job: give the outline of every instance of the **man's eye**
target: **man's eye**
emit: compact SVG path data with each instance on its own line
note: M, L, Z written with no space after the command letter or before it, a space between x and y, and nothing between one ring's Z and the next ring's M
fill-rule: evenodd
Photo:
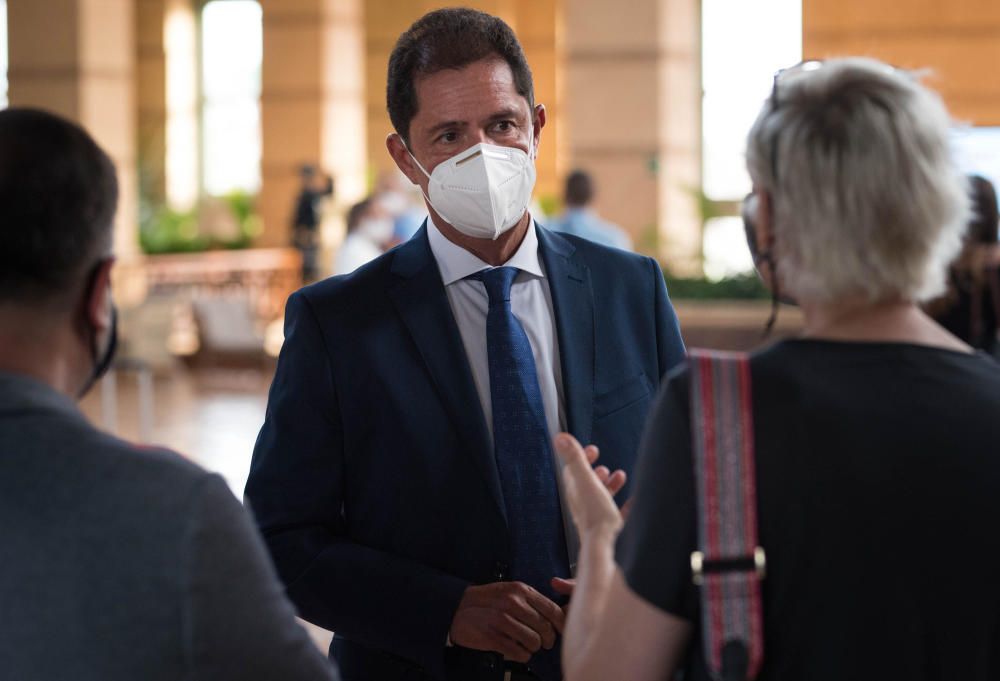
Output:
M438 140L445 142L452 142L457 141L457 133L453 132L447 132L442 135Z
M513 123L510 121L501 121L496 125L498 132L509 132L513 130Z

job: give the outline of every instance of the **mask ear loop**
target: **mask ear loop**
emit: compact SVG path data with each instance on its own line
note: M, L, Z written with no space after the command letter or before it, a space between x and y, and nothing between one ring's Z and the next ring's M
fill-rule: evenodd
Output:
M90 374L77 394L78 399L82 398L109 370L113 362L118 343L117 330L117 309L112 302L108 344L103 353L98 348L97 332L93 329L89 338L90 352L92 360L92 366ZM96 285L98 273L103 260L95 268L87 287L87 299L91 296Z
M756 269L761 273L762 264L769 268L771 281L771 311L762 336L765 339L769 337L776 323L779 307L780 297L775 262L772 256L773 247L763 252L759 250L753 216L755 212L757 198L752 192L743 199L742 214L748 247Z
M431 179L431 174L427 172L420 162L414 156L408 146L407 143L400 138L400 141L403 142L403 145L411 159L421 171L428 179Z
M781 299L780 287L775 258L773 257L774 245L773 240L769 249L757 252L755 259L755 263L762 263L768 268L769 272L771 295L771 308L769 316L762 335L762 339L768 338L771 334L775 326L779 312ZM756 233L747 236L753 236L753 247L756 251ZM759 270L761 265L757 265Z
M427 193L421 187L421 192L427 204L431 206L444 220L450 224L454 224L452 220L433 204L429 196L429 184ZM415 157L412 153L405 141L400 138L407 152L411 159L421 172L431 181L432 177Z
M405 140L400 137L400 140L407 152L413 162L424 175L430 180L431 176L422 165L414 156L408 146ZM429 204L430 202L430 198L421 187L421 193Z
M762 338L766 339L770 336L776 324L779 311L780 296L778 279L774 259L771 254L771 249L759 254L759 260L767 265L770 271L771 281L771 309L769 317L762 335Z

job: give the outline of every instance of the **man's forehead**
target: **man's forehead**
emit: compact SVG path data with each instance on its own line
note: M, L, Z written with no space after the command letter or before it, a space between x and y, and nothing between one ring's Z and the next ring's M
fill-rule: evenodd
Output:
M426 125L434 125L444 120L471 121L489 117L497 113L513 110L528 111L529 107L526 99L518 93L512 71L507 62L499 58L486 58L457 69L446 69L418 77L414 83L418 104L416 120Z

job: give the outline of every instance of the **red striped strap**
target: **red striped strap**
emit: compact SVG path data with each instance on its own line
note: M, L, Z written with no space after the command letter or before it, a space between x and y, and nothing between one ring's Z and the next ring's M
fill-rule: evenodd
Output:
M716 680L753 679L758 675L763 658L763 632L760 582L764 572L764 554L758 539L755 466L750 368L747 355L694 350L688 354L691 373L691 419L698 512L698 551L691 555L694 581L701 587L703 641L706 663L711 674Z

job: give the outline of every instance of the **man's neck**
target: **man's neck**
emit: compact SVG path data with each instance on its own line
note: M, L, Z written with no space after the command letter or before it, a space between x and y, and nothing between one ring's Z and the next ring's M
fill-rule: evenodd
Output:
M961 352L972 352L970 347L949 333L932 320L913 301L895 300L874 303L863 299L857 299L830 303L800 300L799 305L804 317L803 336L807 338L862 342L901 342L940 347Z
M74 363L66 350L68 331L49 321L37 319L26 313L5 308L0 310L0 371L31 377L48 385L59 392L75 398L81 382Z
M470 237L460 232L435 213L432 213L434 224L446 239L471 253L483 261L493 266L501 266L511 259L520 247L531 223L531 215L527 212L516 225L499 236L496 240L484 239Z

